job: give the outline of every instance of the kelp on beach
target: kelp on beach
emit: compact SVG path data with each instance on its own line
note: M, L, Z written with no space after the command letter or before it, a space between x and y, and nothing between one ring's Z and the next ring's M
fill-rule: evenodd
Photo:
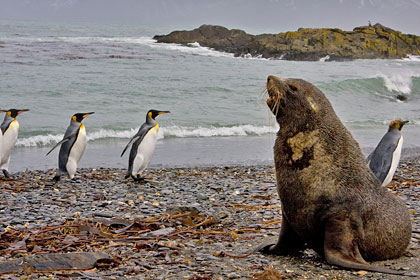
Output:
M141 185L123 179L124 169L81 169L76 176L76 181L65 180L54 185L52 181L53 171L30 171L18 173L14 180L1 180L0 195L2 202L0 206L0 269L8 268L10 273L10 262L21 263L12 271L16 277L27 275L66 279L73 278L87 278L91 279L127 277L153 279L222 279L248 278L272 272L285 278L307 277L313 279L324 277L347 279L358 278L361 274L376 275L372 273L346 271L329 266L311 250L306 250L298 257L278 257L261 255L251 252L259 245L276 241L281 221L281 208L275 186L275 175L273 166L150 169L146 177L151 181L147 184ZM403 269L420 275L418 264L420 257L419 193L420 187L419 165L416 160L402 162L389 189L406 202L410 210L413 224L413 239L404 258L383 262L395 269ZM36 265L45 260L49 260L41 269ZM65 259L68 267L56 265ZM85 266L68 268L74 263ZM1 277L12 277L13 274L5 274ZM77 262L78 258L85 258L83 262Z

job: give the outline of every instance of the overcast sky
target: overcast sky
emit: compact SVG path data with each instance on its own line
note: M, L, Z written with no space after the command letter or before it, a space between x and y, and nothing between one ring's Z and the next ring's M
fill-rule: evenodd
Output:
M137 24L181 27L190 28L197 27L202 24L214 24L223 25L230 28L241 28L251 33L274 32L279 32L298 29L300 27L335 27L351 31L355 26L367 25L369 20L373 24L378 22L391 28L407 33L420 35L420 0L0 0L0 19L80 21L133 23Z

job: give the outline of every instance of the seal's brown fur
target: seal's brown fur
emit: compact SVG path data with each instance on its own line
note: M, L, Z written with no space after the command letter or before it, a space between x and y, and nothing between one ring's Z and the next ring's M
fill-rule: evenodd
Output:
M371 266L365 261L381 260L400 257L405 251L411 238L411 221L406 206L390 192L381 185L366 165L364 157L357 143L336 115L330 103L321 91L310 83L300 79L281 79L270 75L267 82L268 99L267 104L275 115L280 127L274 148L278 192L282 203L283 223L278 243L264 248L263 252L278 254L287 254L299 251L306 243L324 257L328 263L348 268L369 270L390 273L400 273L384 268Z

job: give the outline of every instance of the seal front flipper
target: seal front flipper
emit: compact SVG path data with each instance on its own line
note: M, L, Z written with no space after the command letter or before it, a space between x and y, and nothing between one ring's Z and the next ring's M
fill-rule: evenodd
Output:
M301 250L304 250L305 244L292 228L284 217L282 221L281 229L278 241L276 244L270 244L261 246L257 248L257 251L264 254L281 255L291 255L295 254Z
M371 265L364 260L360 253L355 234L351 226L350 217L343 218L336 216L326 222L324 245L324 252L325 260L330 264L349 269L364 270L389 274L404 275L404 272Z

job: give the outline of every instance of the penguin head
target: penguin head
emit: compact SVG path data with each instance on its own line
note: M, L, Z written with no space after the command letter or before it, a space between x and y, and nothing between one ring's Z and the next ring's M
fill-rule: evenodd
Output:
M170 113L170 111L164 111L154 110L152 109L148 111L147 116L149 118L153 119L153 120L159 115L167 113Z
M94 112L91 112L87 113L77 113L72 116L72 120L76 122L80 122L86 117L89 115L94 114Z
M20 114L24 112L29 111L29 109L10 109L7 111L7 115L12 118L15 118Z
M407 123L410 121L403 121L399 119L397 119L392 121L391 121L389 125L389 130L387 131L391 131L390 130L395 128L401 131L402 127Z

